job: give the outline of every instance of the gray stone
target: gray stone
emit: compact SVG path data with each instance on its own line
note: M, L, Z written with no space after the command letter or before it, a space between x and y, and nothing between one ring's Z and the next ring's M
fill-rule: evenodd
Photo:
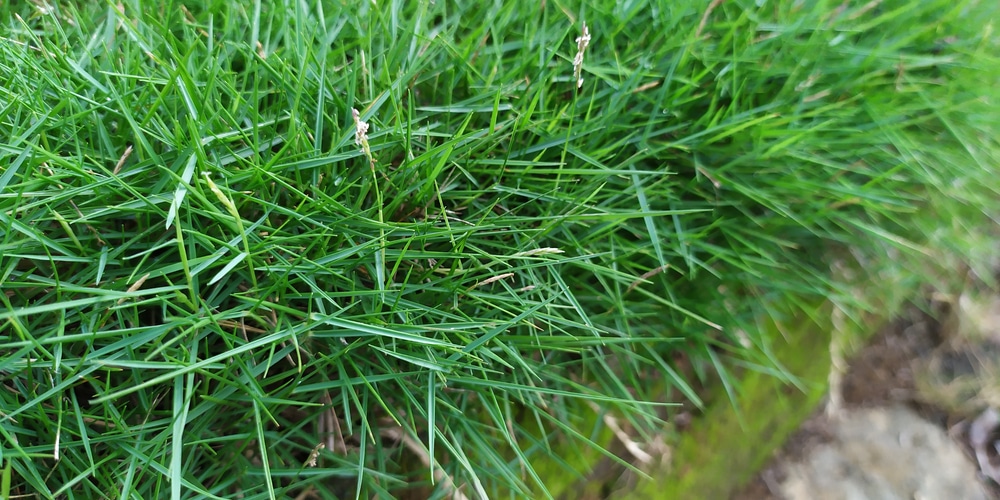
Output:
M876 408L840 411L829 423L834 440L816 447L800 462L787 464L780 495L790 500L927 500L948 499L985 500L989 498L977 478L977 468L942 430L923 420L912 411L904 408Z

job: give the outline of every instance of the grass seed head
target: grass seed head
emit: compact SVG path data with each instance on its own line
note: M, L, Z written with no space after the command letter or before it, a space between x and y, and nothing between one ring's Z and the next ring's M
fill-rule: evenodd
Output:
M574 40L577 42L577 52L573 62L574 66L574 77L577 83L578 88L581 88L583 84L582 72L582 68L584 53L589 44L591 37L586 23L584 21L582 28L582 34Z
M361 119L360 112L356 109L352 108L352 115L355 125L355 143L360 147L374 169L374 160L371 152L368 135L369 124Z

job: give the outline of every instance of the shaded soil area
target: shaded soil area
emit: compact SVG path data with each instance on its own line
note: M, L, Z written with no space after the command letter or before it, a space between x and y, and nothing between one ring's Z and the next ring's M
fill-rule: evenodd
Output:
M931 359L937 369L951 374L964 372L966 359L954 355L953 325L946 319L943 324L937 318L953 318L952 303L932 301L927 308L911 306L897 319L872 338L869 344L852 358L840 381L839 397L829 398L791 437L767 465L745 488L733 495L733 499L783 499L780 486L786 479L790 464L800 463L814 450L837 439L837 431L831 422L831 412L878 408L909 408L925 420L944 430L954 442L959 443L969 461L970 467L979 468L967 435L970 419L975 417L967 408L930 401L921 385L921 367L929 366ZM979 480L989 497L1000 499L1000 486L980 475ZM899 467L908 467L908 456L899 456Z

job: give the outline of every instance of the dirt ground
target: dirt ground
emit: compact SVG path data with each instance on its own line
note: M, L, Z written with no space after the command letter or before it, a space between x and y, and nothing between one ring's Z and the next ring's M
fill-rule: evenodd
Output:
M979 470L968 436L969 422L974 416L969 409L958 404L931 401L926 395L926 384L921 384L922 368L930 366L952 375L967 372L969 358L959 355L961 351L953 347L952 331L956 327L947 319L954 317L955 302L932 302L924 311L915 306L908 307L901 316L882 330L850 362L841 382L842 403L839 411L878 408L909 408L925 420L944 430L953 441L959 443L972 468ZM837 432L832 425L828 409L821 407L801 427L775 455L770 463L746 488L734 495L733 499L764 500L783 500L780 486L788 477L789 464L801 463L813 450L836 439ZM977 480L988 497L1000 499L1000 487L979 473ZM910 466L909 457L899 456L899 468ZM995 359L997 353L990 348L988 355ZM946 318L941 322L934 318Z

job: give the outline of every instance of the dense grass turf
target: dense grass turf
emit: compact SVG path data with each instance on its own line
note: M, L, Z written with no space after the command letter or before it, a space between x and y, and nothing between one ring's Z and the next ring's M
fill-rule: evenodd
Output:
M595 411L614 414L640 442L669 415L667 392L699 405L695 382L716 373L735 398L734 367L784 373L755 327L757 319L785 307L847 293L831 276L828 255L848 247L861 258L886 258L882 251L921 254L925 240L960 247L963 230L997 208L997 41L989 23L998 8L986 1L767 2L464 2L182 1L56 2L41 0L0 5L0 122L5 132L0 151L0 432L3 436L1 494L84 498L279 497L343 498L400 495L546 495L545 482L530 464L570 441L584 447L604 431Z

